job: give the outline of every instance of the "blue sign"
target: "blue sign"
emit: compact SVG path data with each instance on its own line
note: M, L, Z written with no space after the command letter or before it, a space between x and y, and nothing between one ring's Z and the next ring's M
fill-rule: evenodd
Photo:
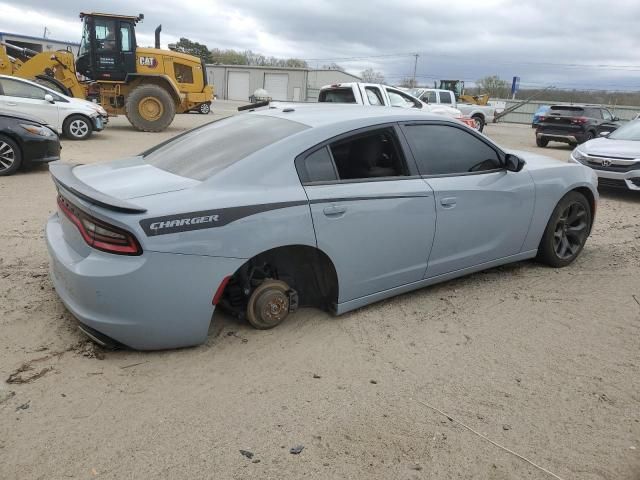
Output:
M514 76L512 81L511 94L514 95L519 91L520 83L520 77L518 76Z

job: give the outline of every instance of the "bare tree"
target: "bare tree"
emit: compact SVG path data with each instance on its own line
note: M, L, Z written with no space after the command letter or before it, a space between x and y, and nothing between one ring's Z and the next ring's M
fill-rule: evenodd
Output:
M417 86L417 81L410 77L406 77L401 80L401 81L399 85L400 87L411 88L416 88Z
M374 71L371 67L361 72L360 76L363 82L372 83L385 83L385 79L383 74L378 71Z
M488 94L492 97L496 98L504 98L509 95L509 84L507 81L503 80L497 75L492 75L480 79L476 81L476 85L477 85L480 93L484 93Z

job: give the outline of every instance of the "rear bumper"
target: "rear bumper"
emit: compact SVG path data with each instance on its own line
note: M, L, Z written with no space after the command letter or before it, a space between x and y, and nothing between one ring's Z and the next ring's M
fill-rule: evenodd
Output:
M537 132L535 136L539 139L543 139L551 141L555 141L565 143L582 143L584 138L584 134L572 133L563 134L557 133L553 133Z
M214 309L211 299L225 276L233 274L244 260L151 252L145 252L140 256L119 256L91 249L88 255L84 256L75 251L65 239L60 217L55 213L48 221L46 227L46 238L50 259L50 274L57 293L69 311L83 324L103 335L134 349L147 350L185 347L199 344L205 341Z

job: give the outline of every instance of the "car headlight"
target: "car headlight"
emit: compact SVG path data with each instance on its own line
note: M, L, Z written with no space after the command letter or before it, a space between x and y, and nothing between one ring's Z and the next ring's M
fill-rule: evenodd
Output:
M576 148L572 151L571 156L575 161L582 163L585 163L587 160L587 156L577 148Z
M99 114L106 117L108 115L105 109L100 105L96 103L91 103L91 108L97 112Z
M41 136L45 137L49 137L56 136L55 132L50 129L46 127L37 125L29 124L20 124L21 127L27 131L32 134Z

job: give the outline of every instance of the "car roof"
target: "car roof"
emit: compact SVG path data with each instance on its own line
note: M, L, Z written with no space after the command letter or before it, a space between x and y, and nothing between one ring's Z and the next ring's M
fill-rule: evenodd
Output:
M271 116L301 123L310 127L319 127L332 124L337 124L362 120L363 123L369 123L373 119L377 123L432 120L454 123L454 121L442 115L433 114L413 109L396 107L366 106L354 104L310 103L308 104L297 104L285 105L249 112L249 114Z

